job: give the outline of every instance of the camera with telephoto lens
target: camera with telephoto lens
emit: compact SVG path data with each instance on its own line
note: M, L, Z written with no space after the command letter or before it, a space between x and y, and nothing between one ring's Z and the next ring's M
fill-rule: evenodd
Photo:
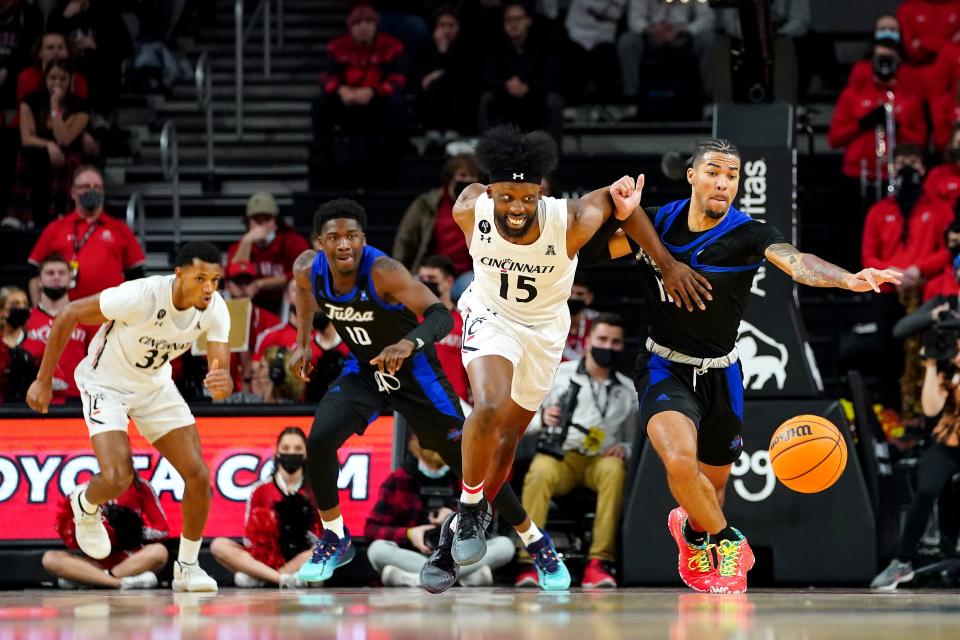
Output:
M578 427L572 423L573 415L577 405L581 385L576 382L572 381L561 399L561 414L558 424L552 427L546 425L539 438L537 446L537 451L561 460L564 458L564 446L570 426Z
M957 342L960 337L960 332L956 329L940 327L935 327L923 335L923 341L924 357L934 359L938 361L948 361L953 359L958 353L958 346Z
M443 485L421 485L419 493L421 500L429 513L438 512L452 501L454 494L453 488L448 484ZM424 535L424 544L432 550L438 546L441 531L440 526L427 531Z

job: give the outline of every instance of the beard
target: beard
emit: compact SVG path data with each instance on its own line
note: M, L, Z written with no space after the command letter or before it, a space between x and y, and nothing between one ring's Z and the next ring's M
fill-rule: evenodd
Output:
M500 215L495 212L494 219L497 228L504 237L521 238L531 229L536 220L536 215L528 215L523 226L519 228L515 228L508 223L506 214Z
M714 211L708 208L705 208L705 212L708 217L714 220L717 220L722 218L727 214L728 210L720 211Z

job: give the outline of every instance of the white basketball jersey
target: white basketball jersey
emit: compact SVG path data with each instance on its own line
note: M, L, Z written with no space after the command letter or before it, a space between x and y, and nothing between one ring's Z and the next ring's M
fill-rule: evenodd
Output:
M229 312L223 298L216 292L207 308L202 311L193 307L183 310L174 308L172 293L175 275L150 277L129 281L101 292L99 300L102 314L110 321L101 327L90 344L86 358L77 367L76 377L123 390L136 390L152 388L171 377L170 361L190 349L199 336L206 333L210 342L227 342L230 328ZM225 368L230 363L220 363Z
M474 228L469 252L473 260L474 280L460 305L467 309L472 297L489 309L513 321L529 326L537 325L563 318L569 322L568 300L576 271L577 256L569 260L566 244L568 214L566 200L549 197L541 197L538 209L538 221L541 232L537 241L528 245L517 245L504 240L494 224L494 201L483 193L476 202L474 210Z

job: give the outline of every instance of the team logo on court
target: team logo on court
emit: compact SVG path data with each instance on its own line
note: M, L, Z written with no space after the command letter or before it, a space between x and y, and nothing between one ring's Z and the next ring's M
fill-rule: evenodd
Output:
M556 255L555 250L555 246L552 244L548 244L545 254L546 255Z
M741 320L736 346L739 353L743 375L743 385L745 389L760 390L773 378L778 389L783 389L786 381L789 358L789 353L785 346L772 338L748 322Z
M491 231L491 226L489 220L481 220L478 225L478 229L484 234L489 234Z

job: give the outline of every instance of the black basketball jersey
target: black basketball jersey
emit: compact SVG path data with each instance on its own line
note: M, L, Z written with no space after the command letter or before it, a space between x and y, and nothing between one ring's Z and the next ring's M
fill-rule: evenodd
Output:
M774 226L753 220L749 215L731 207L723 220L714 228L701 232L691 232L688 226L689 199L670 203L662 207L644 208L656 228L661 241L675 259L690 266L710 282L713 301L705 301L706 311L696 309L692 312L677 307L665 291L659 272L644 252L638 253L641 275L641 285L649 313L650 336L658 344L692 357L707 358L722 357L733 350L756 272L765 261L764 254L769 245L785 242L782 234Z
M418 325L417 317L401 304L388 304L380 298L375 289L372 274L373 262L380 257L386 257L386 253L366 245L362 254L354 288L348 293L339 296L333 293L330 270L326 257L322 252L317 252L312 266L311 277L313 292L321 310L330 320L341 338L358 361L365 365L386 347L399 341ZM423 349L432 353L432 344Z

